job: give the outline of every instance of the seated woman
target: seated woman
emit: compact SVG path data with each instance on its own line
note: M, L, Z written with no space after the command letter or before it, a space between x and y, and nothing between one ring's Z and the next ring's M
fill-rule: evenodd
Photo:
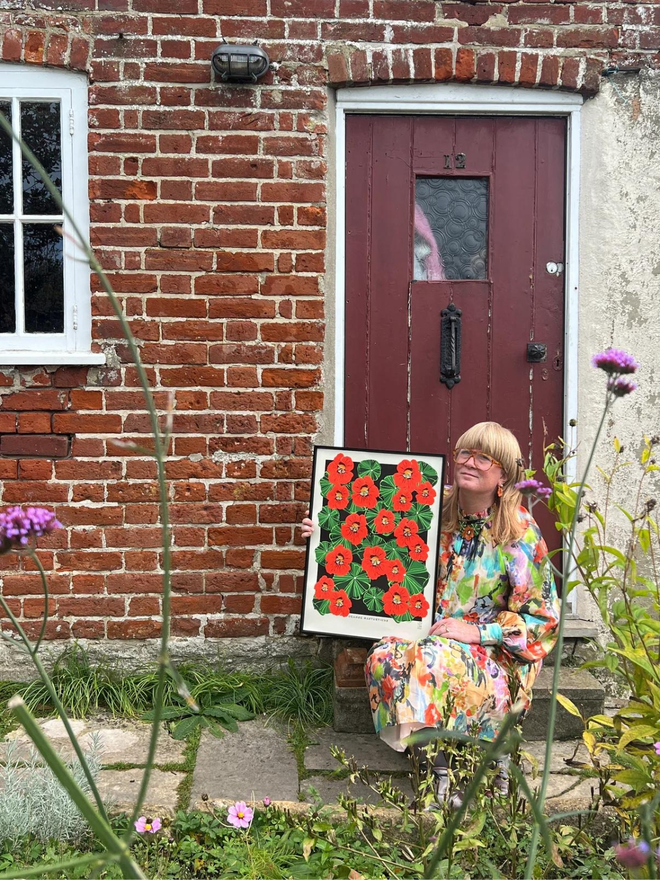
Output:
M513 434L495 422L483 422L474 426L459 438L454 454L454 485L446 494L443 510L436 618L428 637L411 642L394 637L384 638L371 649L365 667L376 733L394 749L404 751L409 734L426 727L476 734L479 739L492 740L515 699L530 707L533 686L543 659L554 646L559 616L559 602L547 556L547 547L531 514L521 506L521 496L514 484L523 478L521 450ZM435 766L437 795L446 793L446 772L441 755Z

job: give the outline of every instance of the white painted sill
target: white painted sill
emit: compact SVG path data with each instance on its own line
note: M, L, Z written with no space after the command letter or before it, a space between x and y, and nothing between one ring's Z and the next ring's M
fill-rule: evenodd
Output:
M37 366L60 365L74 366L93 365L105 365L107 357L101 352L70 352L69 351L22 351L14 352L8 351L0 352L0 365L5 366L33 365Z

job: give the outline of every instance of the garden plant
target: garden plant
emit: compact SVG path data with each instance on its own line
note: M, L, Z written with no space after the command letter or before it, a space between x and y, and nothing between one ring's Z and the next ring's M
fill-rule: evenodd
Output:
M185 727L215 726L248 716L235 702L225 704L220 715L202 702L169 660L169 640L171 539L164 468L172 423L171 410L159 414L122 308L93 253L45 172L25 144L20 145L69 221L80 251L100 280L126 336L149 414L152 438L150 447L124 446L153 456L157 466L163 553L162 634L150 717L152 728L145 769L132 815L111 821L96 786L94 766L75 738L62 698L40 656L48 620L48 583L35 546L38 538L60 526L53 514L40 508L6 510L0 517L1 552L27 554L41 574L44 602L43 627L32 644L2 595L0 603L15 632L7 637L31 659L40 678L40 700L50 702L67 729L80 769L69 767L56 755L23 696L15 694L8 704L89 828L87 846L76 851L63 841L54 847L37 840L31 856L48 863L15 867L5 858L6 877L103 875L120 876L361 877L363 871L372 876L464 876L467 869L475 876L562 876L564 861L582 858L582 876L621 876L608 868L586 825L562 826L567 816L544 817L557 706L552 700L545 761L537 792L531 792L515 760L511 761L512 783L508 796L494 792L494 761L519 751L518 715L514 709L495 741L482 748L469 738L444 738L443 747L451 752L456 746L455 781L466 785L461 807L425 813L430 800L429 779L419 778L412 808L392 786L376 784L381 797L399 809L395 835L386 834L373 817L349 800L343 800L347 820L338 826L318 807L305 817L292 817L268 805L235 804L230 810L191 817L179 814L170 825L142 813L167 692L174 693L168 714ZM580 482L566 478L566 456L546 459L547 488L531 478L520 488L549 502L566 537L561 569L564 587L556 653L561 656L568 595L577 582L584 583L596 598L612 640L606 661L608 670L628 687L632 701L613 718L585 719L585 734L602 798L615 805L630 840L618 843L618 863L657 877L659 779L660 639L657 555L660 551L653 499L644 499L642 483L633 510L626 512L631 532L623 550L607 543L607 515L583 498L601 431L615 400L634 391L635 360L612 348L595 357L593 365L606 373L603 414ZM658 438L648 438L642 456L645 479L657 468L652 455ZM369 773L337 754L351 775L373 785ZM555 664L553 696L558 697L560 663ZM624 464L620 461L607 479L614 480ZM14 136L4 117L0 119L6 134ZM610 756L609 769L604 770L601 754ZM437 739L426 746L430 752L439 747Z

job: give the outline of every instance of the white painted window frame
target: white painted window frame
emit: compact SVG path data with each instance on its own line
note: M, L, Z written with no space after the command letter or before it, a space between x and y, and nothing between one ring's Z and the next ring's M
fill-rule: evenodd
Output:
M89 217L87 136L88 86L86 77L80 73L14 64L1 63L0 68L0 100L13 102L14 119L18 100L59 101L61 109L62 195L64 203L75 219L83 235L87 238L89 233ZM53 222L63 226L64 316L64 332L60 334L0 334L0 366L65 364L70 365L103 364L106 357L101 353L91 351L91 304L90 269L80 249L76 247L67 219L54 215ZM20 186L20 146L13 142L14 186ZM17 257L16 278L22 277L22 270ZM9 222L14 215L2 215L0 222Z
M344 442L345 297L346 119L347 114L398 114L523 116L564 117L567 121L566 184L565 319L564 363L564 440L576 449L578 404L578 293L580 132L582 96L576 94L501 86L450 83L401 86L374 86L362 88L344 88L336 91L335 134L334 144L335 154L335 287L334 444L341 447ZM579 598L574 590L570 597L571 613L576 615ZM569 461L569 477L575 477L575 461Z

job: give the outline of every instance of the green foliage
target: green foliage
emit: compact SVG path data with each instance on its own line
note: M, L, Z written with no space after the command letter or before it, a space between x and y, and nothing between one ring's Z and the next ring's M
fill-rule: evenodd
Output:
M19 753L17 743L13 741L5 745L3 757L5 763L0 766L0 785L2 792L0 799L0 841L14 842L24 837L29 836L44 844L53 838L65 842L79 843L90 836L90 829L66 791L35 749L31 748L27 758ZM100 768L100 754L96 740L92 739L90 747L84 755L95 779ZM88 795L90 788L79 762L73 761L67 765L80 788Z
M193 700L204 711L212 707L234 704L251 714L271 713L286 723L296 721L308 726L328 724L332 719L332 668L293 663L290 659L285 668L262 672L228 672L202 663L182 664L180 671ZM104 664L94 665L87 654L78 646L74 645L63 653L55 665L52 675L54 687L66 710L74 717L86 717L100 709L128 717L138 717L153 708L157 684L156 670L148 670L132 675L122 674L117 668ZM40 680L28 684L12 685L8 690L21 693L29 708L45 713L54 712L48 692ZM164 704L166 708L181 710L180 684L169 677L166 683Z
M591 764L582 771L599 782L599 797L614 806L622 821L624 833L639 833L640 822L636 809L650 800L660 784L660 758L652 745L660 739L660 570L657 566L660 545L658 524L652 514L656 507L656 500L647 494L650 475L659 470L654 457L660 438L644 436L638 464L641 474L637 487L630 485L629 469L632 463L623 459L624 448L618 439L613 440L614 464L608 471L599 468L606 490L603 505L587 501L576 511L577 493L574 485L564 480L567 456L551 447L547 452L544 470L553 490L549 505L556 515L558 528L567 534L574 514L582 526L574 547L573 559L563 564L572 571L567 588L583 584L595 600L610 636L602 657L586 663L585 667L603 667L629 693L630 701L611 718L601 715L584 720L583 740L589 751ZM628 526L623 531L612 526L611 493L624 478L627 496L631 498L631 509L616 506ZM654 835L660 834L660 816L657 810L653 821ZM574 714L580 714L575 707L565 707Z

